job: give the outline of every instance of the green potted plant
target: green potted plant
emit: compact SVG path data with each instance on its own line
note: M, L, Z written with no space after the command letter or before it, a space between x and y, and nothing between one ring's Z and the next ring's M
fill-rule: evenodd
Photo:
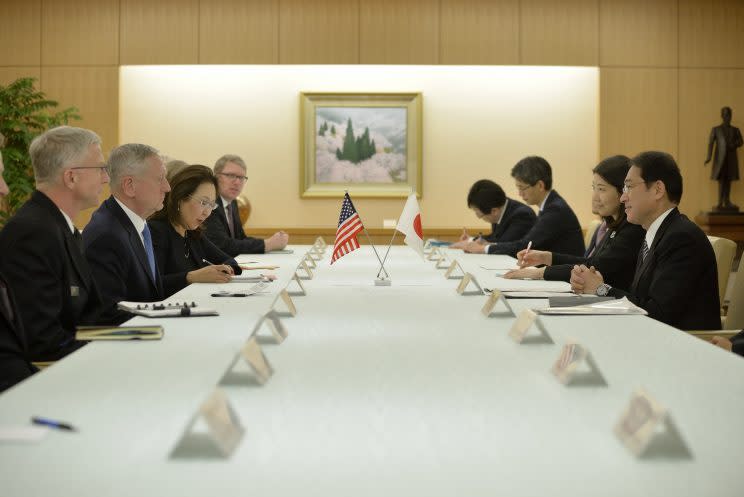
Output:
M4 176L10 188L10 193L5 199L4 205L0 204L0 227L4 224L30 196L34 189L34 176L28 151L31 141L40 134L50 128L68 123L72 119L79 120L78 109L71 107L57 111L58 102L46 98L45 94L34 87L35 78L20 78L6 86L0 85L0 135L4 135L5 139L4 147L1 151L5 168Z

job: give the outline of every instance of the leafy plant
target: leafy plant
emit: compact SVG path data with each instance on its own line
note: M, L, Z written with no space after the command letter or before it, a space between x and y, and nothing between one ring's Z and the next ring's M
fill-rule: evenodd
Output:
M48 129L68 123L71 119L79 120L78 109L71 107L56 112L57 102L46 98L45 94L34 87L35 78L19 78L5 87L0 84L0 132L5 138L5 146L1 151L5 170L4 177L10 188L10 193L5 199L4 205L0 204L0 227L8 220L29 197L35 187L33 171L28 151L30 143L34 138Z

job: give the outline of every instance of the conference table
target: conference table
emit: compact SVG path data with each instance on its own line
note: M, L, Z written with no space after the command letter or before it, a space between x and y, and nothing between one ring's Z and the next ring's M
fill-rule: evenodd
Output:
M450 496L454 495L565 496L739 496L744 440L739 431L744 410L744 360L645 316L539 316L551 340L517 342L508 336L516 317L500 302L488 318L480 311L488 297L479 291L456 292L463 271L472 274L485 289L504 284L498 276L515 261L505 256L471 255L445 249L439 267L405 246L393 246L386 263L391 285L374 285L380 263L367 245L330 264L330 246L308 278L300 265L310 246L293 246L293 253L240 256L276 266L277 279L261 293L247 297L210 297L215 291L249 286L244 283L190 285L172 298L218 309L219 316L159 319L135 318L126 324L162 324L166 335L159 341L93 342L0 396L0 426L28 425L31 415L42 415L72 423L79 431L51 430L37 443L0 443L0 496L194 496L217 495L288 496ZM687 453L660 450L636 457L612 431L638 387L667 408L687 448ZM199 406L216 391L223 393L243 433L230 453L178 452L185 439L209 440L209 424L197 415ZM550 372L565 343L576 341L590 351L605 384L563 384ZM265 384L251 380L251 371L236 355L253 335L274 371ZM283 343L275 340L261 320L272 310L289 333ZM546 299L509 299L514 313L546 306ZM286 289L298 312L292 317L280 294ZM443 274L453 260L460 264L448 279ZM303 296L293 275L302 274ZM519 282L537 288L542 282Z

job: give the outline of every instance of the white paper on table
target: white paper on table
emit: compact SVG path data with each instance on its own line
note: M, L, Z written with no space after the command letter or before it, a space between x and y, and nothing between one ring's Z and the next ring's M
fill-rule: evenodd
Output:
M38 426L0 426L0 443L7 442L32 443L37 443L47 436L50 430L48 427Z
M531 280L507 279L499 277L495 277L493 282L484 283L486 287L498 289L502 292L558 292L562 293L571 292L571 287L568 282L560 281Z
M507 298L541 299L547 299L551 297L566 297L575 295L570 292L557 292L535 291L506 291L501 293Z

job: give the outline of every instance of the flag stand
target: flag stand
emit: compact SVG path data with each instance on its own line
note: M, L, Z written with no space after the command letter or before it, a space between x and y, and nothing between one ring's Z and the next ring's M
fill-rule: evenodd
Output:
M383 283L378 284L377 281L381 281L380 274L384 269L384 264L386 261L388 256L395 237L397 233L397 229L394 229L392 237L388 247L381 263L381 267L377 275L376 285L381 286L389 286L389 283L386 285Z
M381 265L381 269L377 276L375 280L375 286L391 286L391 281L390 276L384 268L384 264L379 255L365 227L364 228L364 232L367 237L370 244L377 257L378 261ZM380 272L385 272L384 276L380 277ZM361 221L361 215L360 218Z

